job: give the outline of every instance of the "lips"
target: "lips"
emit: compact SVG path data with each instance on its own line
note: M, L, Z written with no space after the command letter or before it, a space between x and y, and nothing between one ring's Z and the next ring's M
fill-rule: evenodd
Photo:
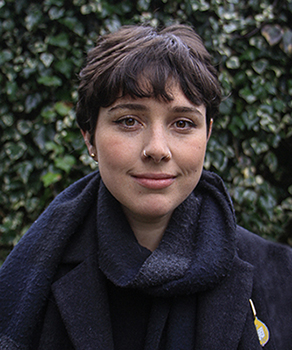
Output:
M149 189L163 189L168 187L172 185L172 184L175 180L175 176L168 174L161 174L154 173L152 174L146 174L132 175L132 176L137 183L142 186Z

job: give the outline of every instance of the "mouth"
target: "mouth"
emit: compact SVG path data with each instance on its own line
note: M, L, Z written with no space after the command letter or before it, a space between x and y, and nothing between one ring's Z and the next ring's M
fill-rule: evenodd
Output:
M172 185L176 178L176 176L170 174L156 173L148 173L144 174L132 175L132 176L137 183L143 187L150 189L163 189L168 187Z

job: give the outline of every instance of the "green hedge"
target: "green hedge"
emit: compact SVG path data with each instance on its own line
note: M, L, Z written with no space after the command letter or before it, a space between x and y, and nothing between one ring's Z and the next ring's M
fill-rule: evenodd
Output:
M93 45L98 35L116 29L123 24L148 23L154 26L167 25L175 22L191 24L203 38L219 70L225 98L221 106L221 115L215 122L213 136L209 143L206 159L206 168L213 170L224 178L232 196L237 214L239 224L263 236L289 243L292 239L292 114L292 63L292 0L279 1L255 0L244 1L236 0L127 0L118 2L111 0L46 0L42 1L14 0L0 0L0 30L1 42L0 59L1 83L0 110L0 134L1 142L0 157L1 197L0 260L4 258L31 224L57 194L71 183L94 169L95 165L87 154L79 131L75 124L74 107L76 101L77 75L84 62L85 54Z

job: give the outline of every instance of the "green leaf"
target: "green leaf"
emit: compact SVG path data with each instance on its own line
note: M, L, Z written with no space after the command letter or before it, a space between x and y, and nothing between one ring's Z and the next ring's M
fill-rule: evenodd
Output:
M70 78L72 74L72 71L74 67L72 61L70 60L64 60L57 62L55 66L56 70L61 73L65 75L67 79L71 79Z
M213 158L212 164L217 170L222 171L226 168L228 160L227 156L226 155L223 151L219 150L217 150L212 154Z
M17 83L14 81L8 81L6 84L6 92L9 97L10 102L11 101L13 101L17 100L17 96L16 95L18 88Z
M238 29L238 27L236 23L232 22L231 23L223 25L223 29L225 33L229 34L232 33Z
M261 60L253 62L252 65L253 69L259 74L261 74L265 71L269 64L269 62L265 59L261 59Z
M265 142L261 142L257 140L259 139L253 138L250 140L250 144L255 153L259 155L260 154L267 152L268 148L269 150L269 145Z
M229 69L238 69L240 66L240 62L238 57L234 56L231 57L227 60L226 65Z
M277 24L275 25L266 25L262 28L261 32L264 37L268 42L271 46L273 46L279 43L283 36L283 32L282 28L278 25Z
M41 179L45 187L47 187L61 180L62 177L60 173L57 173L49 172L45 174L41 177Z
M288 29L287 29L284 34L283 37L283 49L287 54L291 56L292 54L292 30Z
M232 113L232 109L234 104L233 98L231 97L230 97L223 100L220 105L220 114L227 115L228 115Z
M11 50L7 49L5 49L0 51L0 65L4 64L4 63L9 61L13 58L13 54Z
M29 13L25 18L26 26L26 27L29 32L33 30L34 28L38 26L38 25L41 21L42 17L42 13L37 7L32 5L30 8Z
M4 114L6 115L2 115L1 118L1 119L6 126L8 127L13 125L14 121L13 115L9 114Z
M73 166L74 164L75 166L76 161L74 157L70 155L67 155L63 157L57 157L55 160L55 164L56 168L63 170L67 173L69 173L69 172Z
M51 87L56 86L60 86L62 85L62 81L59 77L53 76L43 76L39 78L38 78L37 82L40 84Z
M82 5L80 10L81 14L86 15L91 14L89 13L94 12L94 6L91 4L87 5L86 3L86 5Z
M272 194L267 193L264 195L259 197L258 204L261 209L268 215L269 215L273 212L272 211L276 205L277 204L275 199Z
M51 106L47 106L42 110L41 115L45 120L47 122L51 122L55 121L57 115L53 108Z
M54 60L54 56L52 54L48 53L43 53L40 55L40 59L43 64L48 68Z
M44 3L47 6L52 6L54 5L60 7L64 5L64 0L45 0Z
M257 198L257 194L254 190L248 189L246 190L244 190L242 194L244 200L254 204L256 202Z
M53 151L54 153L54 155L58 155L63 153L64 152L64 148L63 146L56 143L52 141L48 142L45 143L45 148L49 151Z
M32 163L28 161L24 161L17 165L17 172L18 174L22 180L24 184L27 184L29 179L29 177L33 169L33 167Z
M248 104L251 104L255 102L257 98L254 94L249 87L245 87L239 90L239 96L243 98Z
M23 135L27 135L32 130L32 126L33 126L31 121L25 120L19 120L17 123L17 128L19 132Z
M69 38L67 33L63 32L55 36L50 36L48 39L48 44L59 47L63 48L67 48L69 45Z
M38 146L41 151L45 150L46 144L47 142L52 140L54 138L55 134L55 132L51 125L46 126L42 124L36 124L34 128L33 139L35 144Z
M278 161L276 156L273 152L269 152L265 155L264 159L264 163L267 165L269 169L272 173L276 171L278 167Z
M28 213L30 213L34 212L37 208L39 206L40 202L39 198L35 197L27 199L26 203L25 207L26 205L26 211L27 209Z
M48 13L51 20L55 20L59 19L64 16L65 10L64 8L60 8L53 6L55 7L51 7Z
M79 22L77 18L71 17L67 17L59 21L62 23L66 26L72 31L78 35L81 36L83 35L85 30L84 25L80 22Z
M150 0L138 0L138 4L137 4L139 9L142 11L147 11L149 8Z
M25 143L21 142L15 143L9 142L5 144L4 148L6 153L10 159L14 161L20 159L23 155L26 150L27 150L27 146Z
M72 108L72 105L64 102L57 102L54 107L55 110L59 115L64 116L68 115Z
M36 94L29 95L26 97L25 102L25 112L28 113L29 113L38 106L42 99L42 97L40 93L34 93Z

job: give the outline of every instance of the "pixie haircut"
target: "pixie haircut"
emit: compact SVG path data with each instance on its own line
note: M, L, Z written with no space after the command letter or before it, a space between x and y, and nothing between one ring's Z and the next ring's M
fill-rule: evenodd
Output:
M153 98L168 101L173 99L169 85L174 82L178 83L187 99L196 105L204 104L207 112L206 116L207 128L210 124L210 120L217 114L221 98L221 91L217 76L217 72L211 62L211 57L204 46L201 39L192 28L184 25L174 25L159 31L149 26L123 26L117 32L100 37L95 48L90 51L87 57L86 65L80 73L79 98L77 105L77 122L80 128L93 136L97 122L100 107L107 107L111 105L120 97L127 96L134 98Z

